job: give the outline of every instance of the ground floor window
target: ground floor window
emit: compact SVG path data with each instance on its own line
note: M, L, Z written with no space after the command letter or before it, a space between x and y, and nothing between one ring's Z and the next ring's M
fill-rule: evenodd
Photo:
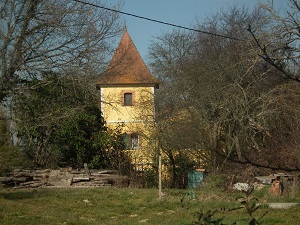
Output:
M139 147L139 135L136 133L130 133L132 134L127 134L125 138L126 149L132 149L130 150L138 149Z

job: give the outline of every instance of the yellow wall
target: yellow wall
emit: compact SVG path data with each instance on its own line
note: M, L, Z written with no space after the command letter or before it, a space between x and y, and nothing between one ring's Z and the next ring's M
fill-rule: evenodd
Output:
M134 164L141 168L152 162L152 156L154 151L156 151L155 142L152 136L154 129L154 87L142 87L136 86L134 87L122 86L101 87L101 110L108 127L112 129L116 128L120 124L124 124L123 131L125 133L139 133L139 148L134 150L128 150L128 152L131 156ZM134 106L123 106L122 97L125 92L134 92Z
M101 89L101 109L104 117L107 123L110 124L122 121L126 123L139 122L153 121L154 111L154 88L152 87L106 87ZM135 92L135 106L122 106L122 96L124 92Z

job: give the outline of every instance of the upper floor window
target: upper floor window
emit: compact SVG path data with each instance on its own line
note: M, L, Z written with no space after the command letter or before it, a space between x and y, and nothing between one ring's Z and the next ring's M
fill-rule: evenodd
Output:
M122 104L125 106L131 106L135 105L135 93L130 91L123 91L122 94Z
M133 98L132 93L124 93L124 106L132 106L133 104Z

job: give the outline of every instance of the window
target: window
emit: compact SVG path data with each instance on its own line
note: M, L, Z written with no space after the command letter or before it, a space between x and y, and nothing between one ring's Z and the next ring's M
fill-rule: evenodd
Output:
M131 149L138 149L139 145L139 138L138 134L134 134L136 133L129 135L131 136L130 140L131 138Z
M125 90L127 91L122 91L121 98L121 102L123 105L124 106L134 106L135 104L135 92L130 90Z
M124 93L124 106L132 106L133 104L132 93Z
M131 134L127 134L125 138L126 149L129 149L134 150L139 148L139 135L137 133L133 133Z

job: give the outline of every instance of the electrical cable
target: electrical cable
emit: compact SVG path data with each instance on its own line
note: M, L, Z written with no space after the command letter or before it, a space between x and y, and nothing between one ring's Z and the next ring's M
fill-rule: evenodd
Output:
M74 1L82 4L89 5L95 7L122 14L129 16L154 22L162 24L179 28L197 32L200 33L202 33L214 36L224 38L233 40L240 41L241 39L225 35L224 35L213 33L206 31L190 28L162 21L149 18L133 14L105 7L91 3L79 0L72 0Z

